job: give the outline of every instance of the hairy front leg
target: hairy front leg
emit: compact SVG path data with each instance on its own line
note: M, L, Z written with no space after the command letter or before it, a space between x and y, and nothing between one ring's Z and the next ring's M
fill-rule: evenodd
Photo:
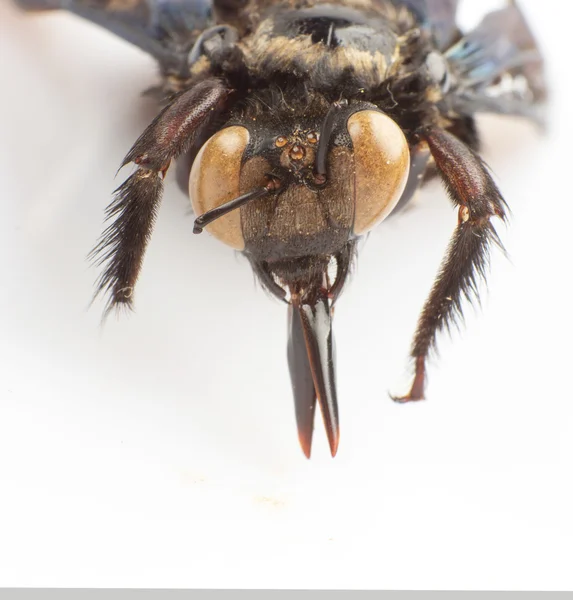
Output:
M116 191L115 199L107 209L107 218L111 221L90 256L98 264L106 264L97 284L95 296L101 293L107 295L106 315L115 307L124 306L132 309L134 287L138 277L146 247L150 237L163 191L163 179L169 167L171 160L186 152L193 143L202 139L215 119L225 111L231 92L220 79L206 79L177 97L157 117L136 142L122 163L122 167L132 162L139 167Z
M420 137L426 141L435 160L436 166L451 199L458 208L458 223L434 285L421 313L411 350L415 371L414 380L409 393L405 397L394 398L398 403L424 399L427 357L435 346L437 333L462 320L463 299L470 301L477 299L479 281L485 279L491 245L503 248L490 219L495 216L506 219L507 207L483 160L472 150L452 134L442 129L431 127L421 132Z

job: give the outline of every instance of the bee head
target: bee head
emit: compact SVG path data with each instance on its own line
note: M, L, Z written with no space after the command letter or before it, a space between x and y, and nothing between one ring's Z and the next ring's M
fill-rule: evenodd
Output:
M366 233L389 214L398 202L408 179L410 160L408 144L400 127L389 117L374 107L341 103L324 112L309 116L292 116L281 120L260 118L230 124L208 140L199 153L193 165L190 178L190 194L196 214L218 215L206 228L218 239L244 253L266 289L289 304L289 360L300 441L305 454L310 455L315 403L319 402L333 455L338 447L338 418L334 377L334 362L331 323L334 304L346 281L358 237Z

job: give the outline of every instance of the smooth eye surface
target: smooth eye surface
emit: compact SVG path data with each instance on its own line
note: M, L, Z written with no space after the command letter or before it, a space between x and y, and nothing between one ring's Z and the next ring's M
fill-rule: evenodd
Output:
M243 153L249 141L249 133L246 128L239 126L233 126L224 129L215 134L203 145L194 162L191 171L189 185L189 192L194 212L198 216L240 196L240 175ZM238 250L244 249L244 241L241 224L240 210L235 210L221 217L206 227L209 232L220 241Z
M397 204L407 183L410 165L410 155L407 141L400 127L385 114L371 110L364 110L354 114L348 119L347 128L353 144L355 164L355 210L354 233L360 236L370 230L387 216Z

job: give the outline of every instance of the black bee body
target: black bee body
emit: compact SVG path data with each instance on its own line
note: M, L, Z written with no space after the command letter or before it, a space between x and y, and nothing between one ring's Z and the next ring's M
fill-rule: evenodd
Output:
M360 110L380 108L390 115L389 107L396 104L392 88L393 82L420 72L416 64L404 69L400 38L417 24L411 13L397 9L390 3L382 3L367 10L356 10L343 3L298 5L295 10L287 2L272 7L268 16L255 24L253 33L245 37L241 44L246 68L251 76L249 83L256 92L245 105L236 106L231 122L243 123L253 135L244 158L265 156L269 170L286 166L292 173L293 185L288 186L288 197L276 206L261 198L244 207L242 217L246 253L263 282L269 281L268 262L280 263L283 270L301 266L291 264L290 258L314 257L318 271L324 272L324 263L334 256L346 269L356 240L352 230L354 219L353 186L348 174L354 172L352 144L345 127L347 118ZM330 178L327 186L316 184L313 170L316 158L315 145L306 141L309 134L318 138L326 112L342 98L346 101L331 135L335 151L328 171L343 176ZM306 156L302 163L281 161L282 150L274 147L274 140L289 131L297 137L296 144ZM430 50L431 46L418 30L412 56L421 56L420 48L424 45ZM408 131L406 121L413 118L410 110L404 124L403 131L412 133L421 125L421 119ZM410 196L416 191L419 174L414 171L415 184L410 185ZM423 91L417 102L422 102L428 81L418 84ZM412 134L411 145L414 149L417 142ZM247 180L242 188L253 187ZM306 263L312 269L313 260Z
M429 175L439 174L458 213L458 223L439 274L422 312L412 348L415 376L410 392L398 402L424 398L426 360L435 343L437 333L461 318L462 299L476 297L478 280L484 277L490 246L500 244L491 219L507 217L507 206L480 156L475 114L493 112L536 118L545 93L542 62L533 37L516 3L488 15L475 30L463 34L456 24L457 0L348 0L344 2L241 0L138 0L68 0L65 8L111 29L158 59L162 81L158 89L164 108L136 142L121 166L133 163L138 167L119 189L107 213L111 221L93 254L105 266L96 291L108 294L108 309L132 304L133 292L163 191L163 178L176 158L196 213L195 234L206 228L213 236L245 254L264 287L289 305L289 361L300 442L307 457L310 453L316 403L320 406L333 456L337 452L339 432L331 324L333 309L346 280L360 238L390 214L401 209ZM26 8L59 8L58 0L18 0Z
M385 10L356 10L342 4L313 5L309 3L309 7L294 10L287 6L274 8L271 16L261 22L251 37L245 40L245 53L248 66L262 81L285 80L307 81L309 86L317 92L339 97L343 94L357 95L362 90L372 89L384 83L391 68L399 56L397 14L391 15Z

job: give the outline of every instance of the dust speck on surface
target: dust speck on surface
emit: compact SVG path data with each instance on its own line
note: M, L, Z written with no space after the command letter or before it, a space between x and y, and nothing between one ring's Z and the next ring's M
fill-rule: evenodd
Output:
M259 496L254 499L256 503L269 506L278 509L283 508L287 505L284 501L271 497L263 496Z
M202 474L190 471L186 471L181 474L181 478L185 484L189 484L196 485L203 484L207 482L207 478Z

